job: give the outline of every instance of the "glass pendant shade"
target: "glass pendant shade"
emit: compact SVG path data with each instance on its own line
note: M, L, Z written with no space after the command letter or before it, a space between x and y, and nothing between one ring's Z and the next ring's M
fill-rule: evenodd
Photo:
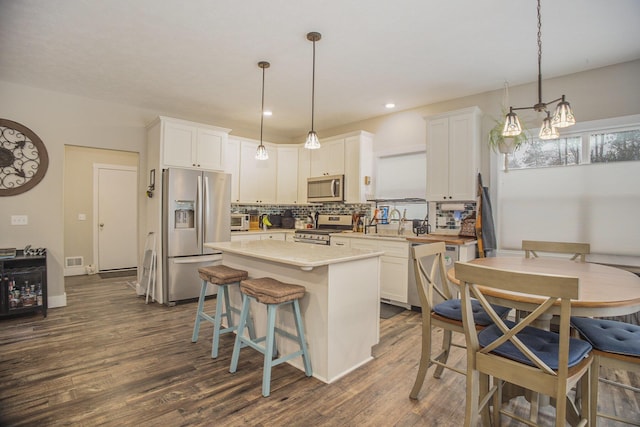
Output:
M539 134L539 138L543 140L548 140L560 138L556 128L552 125L552 121L549 113L547 111L547 116L544 120Z
M562 128L570 126L575 124L576 122L574 115L572 111L569 103L565 101L565 97L563 94L562 100L557 106L553 117L551 122L552 126L558 128Z
M319 149L321 146L317 135L315 131L310 131L308 134L307 138L304 145L304 148L309 149Z
M502 135L506 137L511 137L519 135L522 131L522 127L516 114L510 108L510 112L506 115L504 128L503 129Z
M265 146L262 144L260 144L257 149L255 157L258 160L268 160L269 156Z

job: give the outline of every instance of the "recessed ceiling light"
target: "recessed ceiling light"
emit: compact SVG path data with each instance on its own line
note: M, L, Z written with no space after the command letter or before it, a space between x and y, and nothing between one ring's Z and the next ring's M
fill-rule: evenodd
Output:
M270 111L264 111L263 114L265 116L272 116L272 112Z
M386 103L384 108L391 109L395 108L395 104L393 103Z

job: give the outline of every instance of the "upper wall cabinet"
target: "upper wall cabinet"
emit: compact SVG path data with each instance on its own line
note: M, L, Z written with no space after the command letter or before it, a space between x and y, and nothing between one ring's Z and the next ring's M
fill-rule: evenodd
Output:
M310 150L311 177L325 176L330 175L341 175L345 173L344 164L344 145L345 141L344 138L339 137L323 140L321 140L321 149Z
M242 139L240 143L240 153L239 198L241 203L249 203L272 204L276 203L276 193L277 173L278 151L275 144L263 143L267 149L269 157L267 160L257 160L255 156L259 142L246 139Z
M278 160L277 167L277 179L276 198L278 204L291 204L306 203L306 196L303 202L298 197L298 185L299 147L296 145L279 145L277 148L277 156Z
M152 124L148 130L148 143L159 145L157 152L159 156L159 167L178 167L194 169L219 170L224 170L224 152L228 135L229 129L164 117L160 117L157 121Z
M349 203L365 203L372 190L371 186L373 169L373 135L367 132L361 131L345 138L344 164L345 182L345 201Z
M426 199L430 201L463 201L476 199L477 175L479 170L480 124L481 111L477 106L440 115L426 117L427 125L427 143L426 147L427 165Z

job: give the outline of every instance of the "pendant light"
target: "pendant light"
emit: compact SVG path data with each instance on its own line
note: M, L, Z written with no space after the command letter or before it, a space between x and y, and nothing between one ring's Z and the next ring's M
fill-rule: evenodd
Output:
M311 129L308 134L304 146L307 149L320 149L320 143L317 135L314 129L314 115L315 93L315 43L321 39L321 34L317 32L311 32L306 35L308 40L313 42L313 61L312 84L312 98L311 121Z
M265 69L270 67L270 63L265 61L261 61L257 64L262 70L262 91L261 112L260 135L260 143L257 149L255 158L258 160L268 160L269 156L265 146L263 144L263 132L264 110L264 99L265 73Z
M546 103L542 102L542 88L541 65L542 50L541 33L541 25L540 0L537 0L537 9L538 31L537 35L538 55L538 103L531 107L511 107L505 119L505 125L503 131L503 136L510 137L519 135L522 130L519 120L514 110L534 109L537 112L543 112L547 113L541 128L539 137L542 139L551 139L558 138L559 135L556 129L570 126L575 124L575 119L569 103L565 99L565 95L552 101ZM556 108L552 117L546 106L559 102Z

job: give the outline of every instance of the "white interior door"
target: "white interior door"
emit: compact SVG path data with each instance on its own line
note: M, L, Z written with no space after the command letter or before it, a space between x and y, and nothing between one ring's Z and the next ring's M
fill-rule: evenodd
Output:
M97 253L96 260L99 271L118 269L137 268L137 168L115 165L94 165L94 201L95 230Z

